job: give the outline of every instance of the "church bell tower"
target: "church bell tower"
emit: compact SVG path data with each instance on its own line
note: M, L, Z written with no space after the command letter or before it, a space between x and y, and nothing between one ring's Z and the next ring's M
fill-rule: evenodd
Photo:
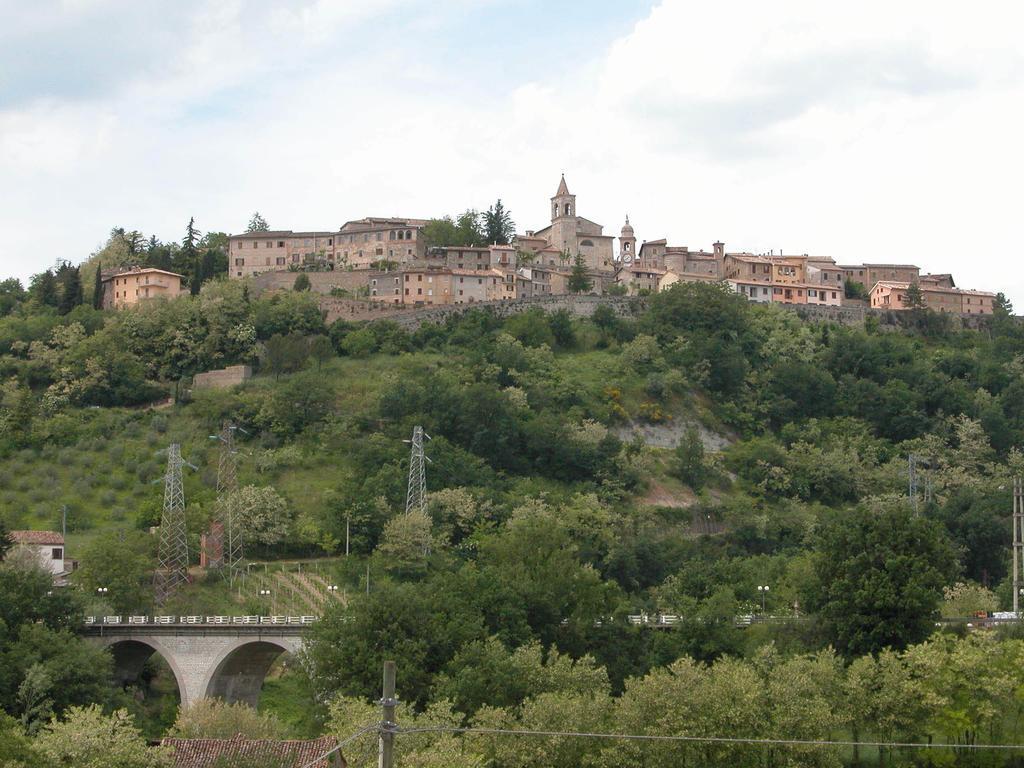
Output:
M552 223L560 218L568 218L576 216L576 206L575 195L570 194L563 173L555 196L551 198L552 208Z

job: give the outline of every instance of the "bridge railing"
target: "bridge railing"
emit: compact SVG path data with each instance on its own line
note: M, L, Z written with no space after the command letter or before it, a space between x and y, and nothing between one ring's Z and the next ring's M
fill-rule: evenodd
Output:
M157 626L180 625L202 625L207 626L240 625L250 626L255 625L301 626L315 623L319 617L310 615L296 616L279 615L267 616L162 616L130 616L111 615L107 616L86 616L84 622L88 626Z

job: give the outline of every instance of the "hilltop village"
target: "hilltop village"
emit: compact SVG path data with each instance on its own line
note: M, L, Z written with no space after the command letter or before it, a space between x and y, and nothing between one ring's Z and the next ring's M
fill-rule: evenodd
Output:
M229 237L229 277L236 279L281 271L309 269L331 273L314 282L325 293L336 287L376 302L416 306L470 303L569 293L642 295L662 291L677 282L725 282L752 301L837 306L847 302L894 310L909 308L907 290L917 284L924 306L944 313L991 314L995 293L958 288L951 274L923 274L918 265L882 263L838 264L832 257L799 254L728 252L723 242L715 242L710 251L669 244L665 238L639 241L627 216L617 238L604 232L604 226L579 215L576 200L563 175L550 201L551 221L546 227L517 234L510 243L466 246L433 246L423 234L428 219L370 217L347 222L336 231L295 232L288 230L250 232ZM573 268L586 270L581 291L571 284Z
M833 257L804 254L729 252L723 242L714 242L710 251L669 244L665 238L639 241L627 216L617 238L604 232L604 226L579 215L576 200L563 175L550 202L551 222L540 230L527 230L499 242L468 245L437 245L431 242L428 218L368 217L347 222L335 231L254 230L228 237L228 276L232 279L254 278L260 288L291 288L298 273L304 273L312 291L365 301L369 304L405 308L499 301L564 294L648 295L680 282L723 282L752 302L832 306L851 305L897 311L921 307L944 313L992 314L996 293L957 287L952 274L924 274L919 266L906 263L838 264ZM104 304L108 307L129 306L147 298L175 296L183 290L183 275L150 267L104 273Z

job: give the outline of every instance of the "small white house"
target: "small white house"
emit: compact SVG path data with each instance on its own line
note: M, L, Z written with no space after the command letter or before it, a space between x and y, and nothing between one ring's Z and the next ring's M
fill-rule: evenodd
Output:
M10 539L13 543L15 549L22 549L30 551L34 554L42 566L53 574L55 581L63 579L69 571L65 565L65 555L64 538L60 533L49 531L22 531L10 531Z

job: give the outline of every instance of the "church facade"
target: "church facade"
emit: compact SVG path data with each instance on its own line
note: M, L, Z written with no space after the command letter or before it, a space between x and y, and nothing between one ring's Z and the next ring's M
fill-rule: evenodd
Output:
M539 252L558 253L562 255L561 261L568 265L572 264L577 254L581 255L588 270L602 272L614 272L614 236L603 234L603 226L576 214L576 196L570 193L563 175L555 195L551 199L551 225L535 232L528 232L523 241L528 242Z

